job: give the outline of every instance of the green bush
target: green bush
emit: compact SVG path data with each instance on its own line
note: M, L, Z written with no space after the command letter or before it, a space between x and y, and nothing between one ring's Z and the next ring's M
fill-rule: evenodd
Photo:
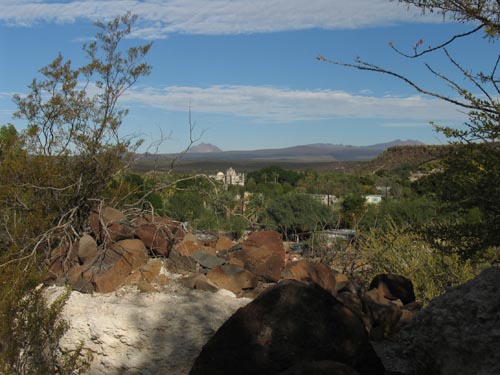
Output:
M32 287L37 278L31 278L13 281L11 276L9 284L5 283L5 278L2 278L2 304L0 308L0 373L16 375L22 374L31 375L58 374L79 374L88 369L91 359L90 353L83 350L81 342L74 350L63 351L59 344L60 340L69 328L69 323L61 318L62 309L69 296L69 289L49 305L44 296L41 287ZM10 273L19 275L11 266Z
M432 246L420 235L411 230L410 226L396 226L389 218L387 226L383 229L373 229L360 236L358 244L357 256L364 265L358 275L368 282L376 275L382 273L393 273L408 277L413 283L417 298L425 303L445 292L447 288L463 283L476 275L475 270L470 260L464 260L456 254L444 254Z

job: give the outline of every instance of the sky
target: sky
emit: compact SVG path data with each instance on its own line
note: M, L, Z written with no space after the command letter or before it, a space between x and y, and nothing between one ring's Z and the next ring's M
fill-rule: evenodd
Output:
M192 136L198 142L212 143L225 151L277 148L316 143L367 145L399 139L413 139L429 144L445 144L446 138L434 130L430 122L456 127L462 127L466 117L461 109L428 96L422 95L400 80L373 72L364 72L320 61L316 57L320 55L332 60L350 63L357 57L403 74L427 88L452 96L457 95L426 69L424 63L457 79L461 77L442 53L429 54L420 59L406 59L392 50L389 42L408 54L419 40L423 40L422 48L439 44L455 34L471 29L474 25L451 22L435 14L422 15L420 11L388 0L22 0L0 0L0 124L12 123L20 130L25 126L22 120L11 119L16 108L12 100L12 94L26 95L31 79L40 77L39 69L48 64L60 53L77 67L87 63L81 45L92 40L98 30L94 22L109 20L128 11L139 17L127 46L154 42L146 60L152 67L152 73L138 82L121 97L120 106L130 110L120 129L122 135L145 139L141 151L156 149L160 153L180 152L190 143L189 114L194 128ZM449 47L450 53L466 68L478 69L493 56L495 45L479 36L459 39Z

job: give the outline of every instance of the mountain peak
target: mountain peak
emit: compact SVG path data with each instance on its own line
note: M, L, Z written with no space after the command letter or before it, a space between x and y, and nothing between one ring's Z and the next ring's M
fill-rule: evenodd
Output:
M223 152L220 148L215 145L208 143L201 143L191 147L188 152L191 153L204 153Z

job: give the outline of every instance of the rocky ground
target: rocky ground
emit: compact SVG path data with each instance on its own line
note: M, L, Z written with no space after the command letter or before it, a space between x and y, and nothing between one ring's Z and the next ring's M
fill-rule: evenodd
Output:
M88 374L117 374L159 374L180 375L188 374L194 360L206 342L224 322L230 316L239 308L247 304L250 300L246 298L236 298L233 293L223 290L213 293L189 289L173 281L159 292L151 293L140 292L136 287L124 287L112 293L102 294L86 294L73 291L64 309L64 318L71 322L71 327L63 340L63 346L70 348L75 346L79 341L84 341L84 346L93 353L93 362ZM53 286L46 289L50 300L65 289Z

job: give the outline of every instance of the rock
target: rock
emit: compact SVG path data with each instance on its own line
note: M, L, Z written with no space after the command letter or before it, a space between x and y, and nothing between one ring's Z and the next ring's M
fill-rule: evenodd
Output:
M220 258L214 255L212 255L200 250L196 250L192 255L191 257L199 264L203 267L210 269L223 264L226 263L225 259Z
M231 249L234 244L232 240L225 236L219 236L215 245L216 252L217 251L226 251L230 249Z
M138 288L140 292L151 293L158 292L158 290L150 283L149 282L144 280L140 280L137 285Z
M351 367L360 374L375 375L384 373L384 367L372 348L362 322L347 308L329 293L315 284L307 284L293 280L285 280L261 293L254 301L239 310L228 319L202 349L191 370L190 375L207 374L277 374L299 365L303 362L329 361L340 362Z
M107 234L112 242L116 242L121 240L134 238L135 232L133 227L129 224L123 221L116 221L110 222L107 226Z
M88 375L108 374L113 375L151 374L165 375L184 375L188 374L194 360L206 342L232 313L250 301L246 299L237 299L231 292L223 293L209 293L202 291L188 289L174 282L157 293L140 293L137 288L124 288L108 294L85 294L72 291L64 307L61 318L70 323L67 331L59 342L63 351L67 353L79 345L83 345L84 351L91 351L93 358L90 368L84 373ZM65 291L64 287L51 287L43 289L50 303Z
M279 375L312 375L310 374L319 375L359 375L359 373L350 367L346 365L339 362L331 361L313 361L311 362L303 362L290 368L283 372L280 372Z
M114 208L106 206L99 211L92 211L89 218L89 222L91 230L98 242L102 242L108 237L106 232L109 225L114 222L126 222L126 216L120 211Z
M242 243L242 249L234 252L232 256L239 259L244 262L244 267L255 275L262 278L267 281L276 282L281 278L281 273L285 266L285 251L281 235L275 231L270 230L254 232Z
M164 267L169 271L173 273L179 274L183 274L192 273L197 271L197 263L190 257L179 254L176 250L172 250L169 255L169 258L165 259L164 263Z
M147 263L143 266L138 269L138 270L144 279L145 280L149 282L155 282L155 281L160 274L163 263L162 259L155 258L157 259L149 259Z
M350 283L350 282L349 278L345 275L339 272L335 272L334 270L335 283L335 287L336 291L338 291Z
M216 249L211 247L200 244L197 240L191 240L192 237L188 234L184 238L183 240L174 246L174 248L180 255L187 256L192 256L195 251L200 250L208 254L217 255Z
M172 245L169 240L168 235L161 227L152 223L145 223L136 228L135 232L137 236L152 252L162 256L168 256L170 250Z
M93 237L85 233L80 239L78 243L78 258L83 265L87 260L91 259L97 255L97 244Z
M207 274L207 278L220 288L229 290L236 294L248 289L254 289L257 285L257 279L251 272L234 265L229 264L225 265L220 265L210 270Z
M336 290L335 285L336 285L335 274L329 267L321 263L316 263L306 260L300 260L287 264L282 273L282 279L291 279L308 282L314 282L330 293L335 294Z
M77 248L78 244L73 244L70 246L66 244L59 246L52 251L49 259L48 270L44 280L45 283L48 284L55 282L59 284L64 284L66 280L68 270L75 266L78 266L79 264L77 252L78 252Z
M103 254L99 254L93 263L92 267L83 273L83 279L92 282L96 292L107 293L111 292L124 283L128 275L134 270L147 263L148 259L146 248L140 240L123 240L114 244L109 248L105 249Z
M381 289L373 289L366 292L362 297L364 310L367 313L371 320L371 326L370 335L373 340L380 340L391 337L396 333L399 320L402 314L401 308L402 304L400 300L392 301L385 298L385 292Z
M370 284L369 289L379 289L383 292L384 297L390 300L395 300L400 299L404 305L415 301L415 296L414 292L413 283L409 279L404 277L400 275L392 274L381 274L374 277L374 278Z
M414 366L415 373L422 374L462 375L471 374L492 375L500 373L500 267L493 267L483 271L475 278L461 285L451 289L443 295L432 300L428 306L416 314L416 316L400 333L402 343L406 348L408 355L408 362Z
M218 286L208 279L206 275L200 274L193 274L182 280L183 284L189 288L199 290L211 292L215 293L219 290Z

